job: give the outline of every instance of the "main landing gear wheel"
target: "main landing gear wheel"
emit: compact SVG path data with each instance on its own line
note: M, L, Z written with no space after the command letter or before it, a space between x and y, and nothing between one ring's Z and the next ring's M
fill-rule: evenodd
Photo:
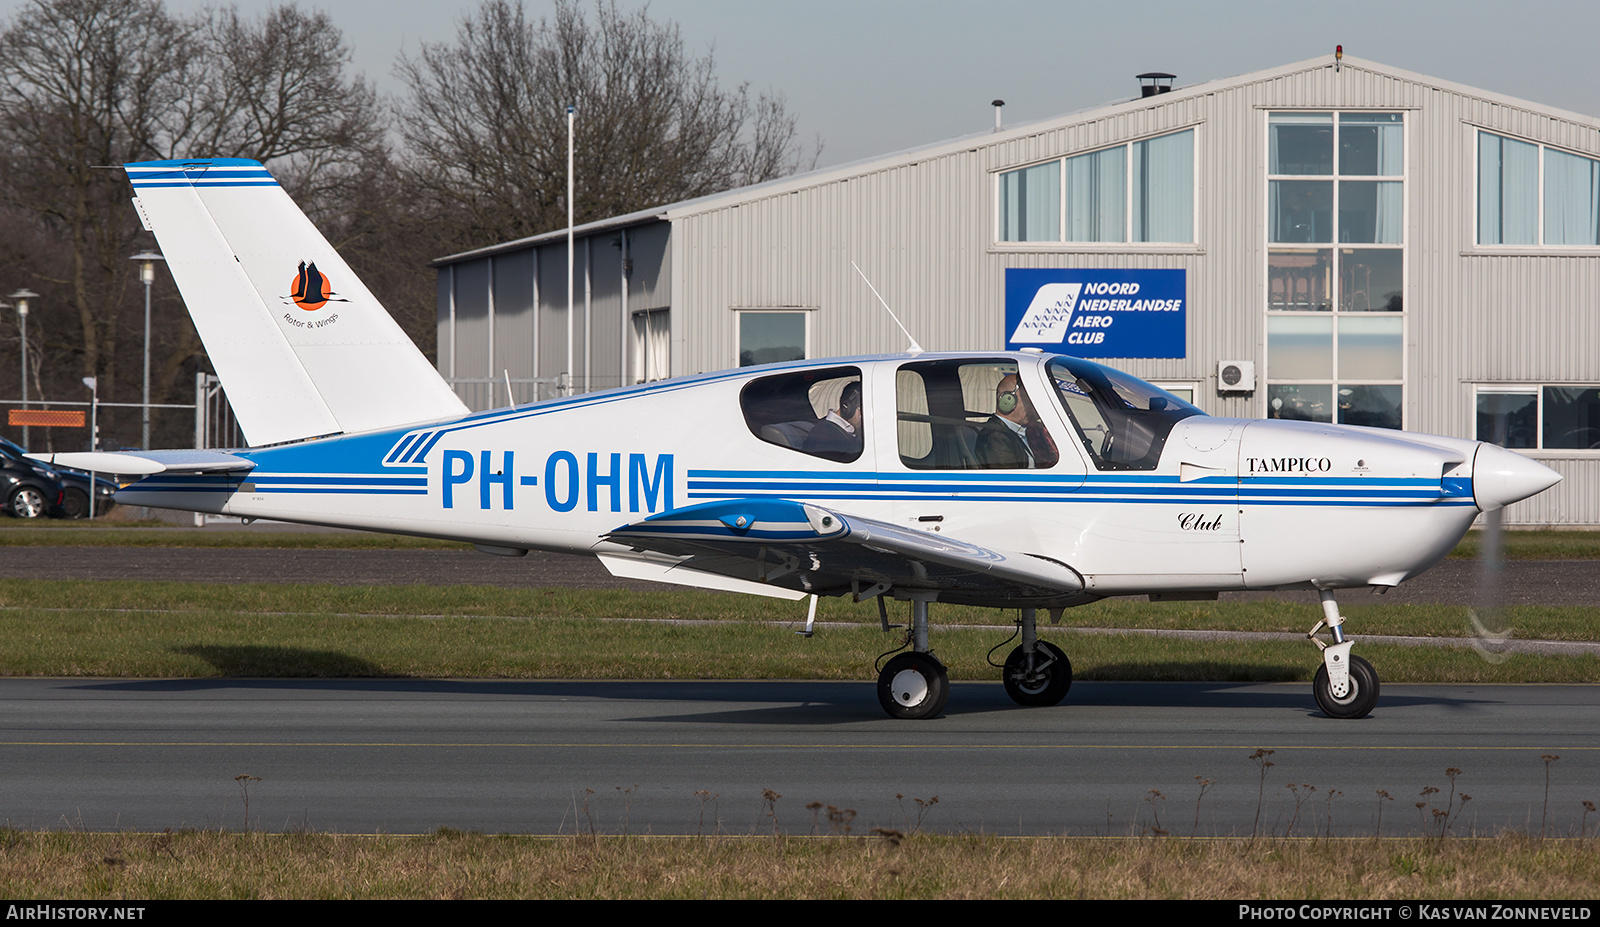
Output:
M1349 690L1344 698L1337 698L1332 694L1329 676L1326 666L1319 666L1313 685L1314 695L1318 705L1329 717L1354 719L1367 716L1376 705L1379 694L1379 679L1372 665L1360 656L1351 655L1349 663Z
M1020 646L1014 649L1006 659L1002 675L1005 690L1013 701L1022 706L1054 706L1065 697L1072 683L1071 665L1064 653L1057 646L1045 641L1038 641L1035 645L1034 664L1030 671L1027 655Z
M877 687L880 703L889 716L897 719L920 720L934 717L942 712L948 699L949 683L947 670L939 661L926 652L901 653L890 660L880 672Z

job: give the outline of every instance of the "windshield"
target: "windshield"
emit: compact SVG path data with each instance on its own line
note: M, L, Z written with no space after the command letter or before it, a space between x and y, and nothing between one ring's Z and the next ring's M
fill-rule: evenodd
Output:
M1204 413L1191 404L1151 384L1117 370L1077 358L1055 357L1049 361L1048 375L1083 444L1097 468L1104 470L1152 470L1157 466L1168 435L1177 421Z

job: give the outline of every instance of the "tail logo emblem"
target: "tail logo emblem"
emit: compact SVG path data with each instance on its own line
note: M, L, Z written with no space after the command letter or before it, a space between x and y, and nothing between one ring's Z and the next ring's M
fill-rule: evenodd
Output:
M315 311L321 309L329 302L347 302L331 290L331 282L317 268L314 262L308 264L302 260L299 265L299 271L292 285L292 293L286 299L305 311Z

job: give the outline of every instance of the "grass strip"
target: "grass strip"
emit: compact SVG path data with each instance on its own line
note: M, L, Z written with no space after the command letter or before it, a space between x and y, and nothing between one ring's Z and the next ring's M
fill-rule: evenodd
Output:
M620 679L871 679L876 656L899 646L902 632L882 633L873 613L857 607L854 623L802 638L770 622L771 614L746 615L750 597L691 592L653 593L422 587L214 586L173 583L71 583L0 581L0 675L145 677L446 677ZM1304 641L1202 641L1134 635L1101 635L1057 629L1042 632L1065 647L1079 679L1124 680L1307 681L1317 666L1314 650ZM1600 658L1511 655L1493 664L1471 650L1407 647L1368 642L1360 650L1389 682L1600 682ZM941 625L932 642L955 680L994 680L989 651L999 662L1010 649L1009 630ZM720 619L674 624L621 620L639 615L692 618L720 613ZM482 610L482 618L446 607L450 600ZM1415 631L1396 618L1395 633ZM794 606L792 627L800 627L800 609Z
M789 622L798 628L805 615L805 603L729 593L663 587L659 590L510 589L488 586L348 586L271 583L210 584L130 580L46 580L0 579L0 609L48 610L66 607L89 610L220 611L243 613L307 613L341 615L566 618L609 620L646 619L748 623ZM1132 597L1106 600L1064 612L1062 627L1248 631L1304 633L1321 614L1314 601L1194 602L1152 603ZM1471 637L1474 628L1464 605L1341 604L1351 634ZM1492 632L1510 628L1520 640L1600 641L1600 608L1581 606L1516 606L1477 616ZM1018 611L939 604L931 610L936 632L951 626L1010 625ZM818 621L879 626L876 602L854 603L841 596L818 601ZM890 622L908 623L908 603L889 603ZM1041 634L1053 630L1041 612Z
M1143 899L1542 900L1589 898L1600 881L1600 857L1590 840L1541 840L1519 835L1443 839L1221 840L1070 838L1005 839L988 835L907 835L796 837L511 837L446 831L421 837L193 832L150 835L0 830L0 893L34 902L62 899L694 899L1012 899L1045 898Z

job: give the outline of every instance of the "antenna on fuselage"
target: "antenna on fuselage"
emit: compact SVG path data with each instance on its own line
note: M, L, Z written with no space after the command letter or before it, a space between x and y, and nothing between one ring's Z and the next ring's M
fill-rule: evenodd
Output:
M852 266L867 284L876 298L906 336L911 343L906 353L911 354L919 354L925 351L901 322L858 265L852 260Z

